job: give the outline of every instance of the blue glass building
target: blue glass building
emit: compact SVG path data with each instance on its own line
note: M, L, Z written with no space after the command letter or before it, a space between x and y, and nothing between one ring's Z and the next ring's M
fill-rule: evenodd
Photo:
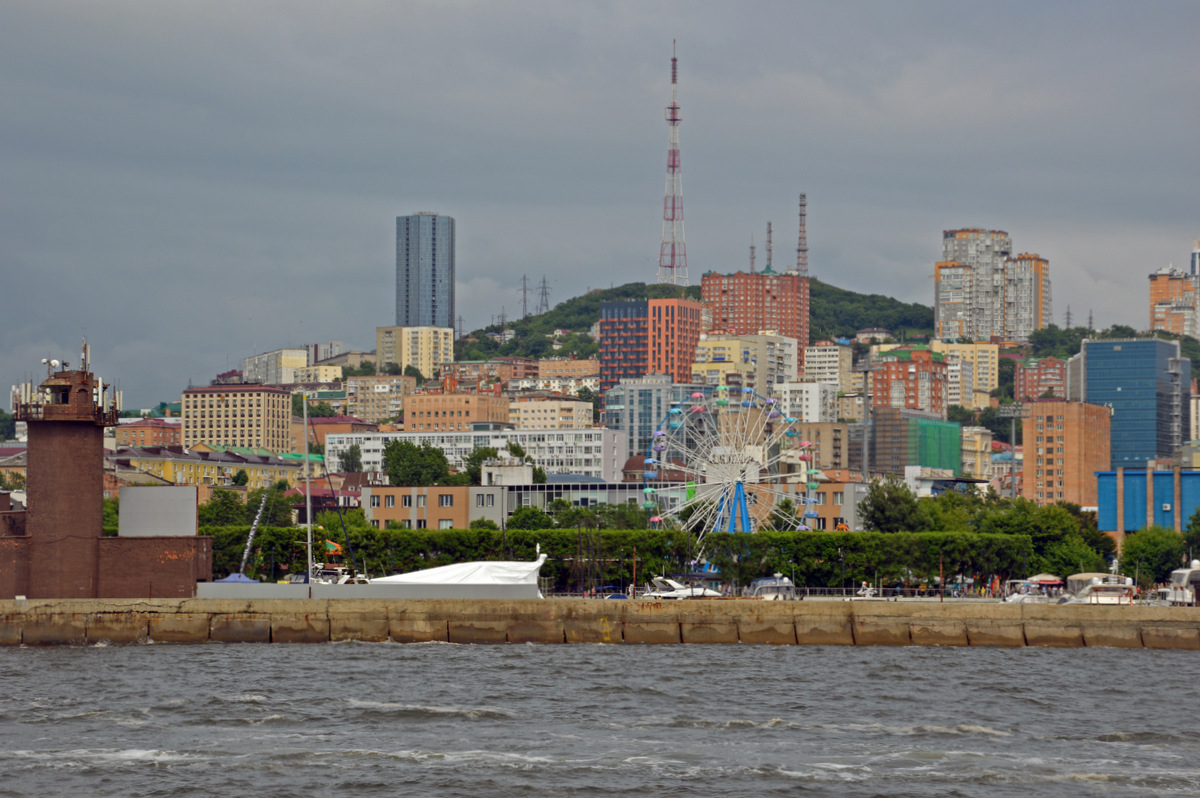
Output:
M1111 445L1112 468L1144 468L1150 460L1173 462L1177 457L1181 446L1190 439L1189 409L1191 377L1191 362L1182 356L1179 342L1154 339L1124 339L1120 340L1084 340L1081 354L1072 359L1082 372L1083 401L1109 406L1112 412Z
M397 218L396 255L396 326L431 326L455 328L455 221L452 217L425 212Z

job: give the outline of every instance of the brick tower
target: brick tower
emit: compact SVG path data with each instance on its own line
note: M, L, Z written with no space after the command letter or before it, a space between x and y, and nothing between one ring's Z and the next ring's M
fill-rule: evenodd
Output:
M28 422L27 477L28 510L25 530L30 542L27 573L29 598L84 598L96 596L99 579L99 549L103 520L103 428L117 424L116 402L105 408L103 384L88 370L88 348L84 343L79 370L70 370L66 362L47 361L48 377L33 392L27 388L14 404L16 419Z

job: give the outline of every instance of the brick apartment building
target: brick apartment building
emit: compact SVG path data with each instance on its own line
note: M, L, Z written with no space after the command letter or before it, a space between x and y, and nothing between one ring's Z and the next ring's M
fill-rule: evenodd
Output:
M769 329L798 342L798 357L804 358L809 341L809 279L797 273L776 273L769 267L762 272L751 274L739 272L727 276L711 272L704 275L701 282L702 300L712 313L711 330L738 335L754 334L761 330Z
M1045 400L1028 403L1029 415L1023 419L1024 441L1023 494L1025 498L1042 505L1065 501L1089 507L1097 506L1097 472L1111 469L1110 411L1107 407L1087 403Z
M179 446L181 442L181 424L179 419L142 418L118 425L114 432L117 447L154 446Z
M456 393L432 393L414 395L406 400L405 429L412 432L454 432L471 431L473 423L488 422L507 424L509 420L509 400L503 397L484 394Z
M1015 370L1014 398L1018 401L1024 402L1040 399L1048 390L1054 399L1066 399L1066 361L1053 357L1038 359L1031 358L1018 363Z

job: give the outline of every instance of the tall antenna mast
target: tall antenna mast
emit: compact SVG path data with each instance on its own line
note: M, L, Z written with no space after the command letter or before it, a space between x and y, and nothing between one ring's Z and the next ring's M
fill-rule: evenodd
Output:
M522 318L526 318L529 316L528 305L528 288L527 275L523 275L521 282L521 292L522 298L521 302L522 314Z
M663 218L663 229L658 272L658 284L689 285L684 232L684 217L679 139L679 105L677 101L677 62L674 40L671 64L671 103L666 109L666 118L669 128L667 171Z
M806 194L802 192L799 196L799 228L797 254L797 263L796 270L798 274L804 277L808 277L808 251L806 225Z
M755 271L756 250L752 233L749 251L749 273L754 275Z
M769 269L773 268L773 247L772 224L769 220L767 223L767 228L765 249L766 259L766 267Z
M1072 329L1072 320L1073 322L1070 306L1068 305L1066 310L1065 319L1065 329Z

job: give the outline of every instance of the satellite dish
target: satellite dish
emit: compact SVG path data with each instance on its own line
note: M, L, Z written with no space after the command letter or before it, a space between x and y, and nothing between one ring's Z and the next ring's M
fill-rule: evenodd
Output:
M43 358L41 361L42 364L48 364L49 362L50 361L46 358Z
M51 367L56 368L60 367L60 362L56 359L52 359L49 363Z

